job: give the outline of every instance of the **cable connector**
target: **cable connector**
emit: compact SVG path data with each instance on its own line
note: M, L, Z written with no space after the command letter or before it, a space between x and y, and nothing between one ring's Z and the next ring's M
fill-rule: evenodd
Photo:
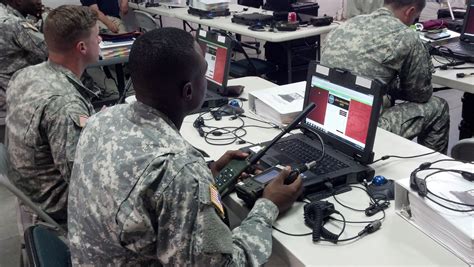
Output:
M426 163L422 163L419 167L419 170L424 170L430 167L432 164L431 162L424 162Z
M380 220L375 220L366 226L363 230L358 233L358 236L361 236L367 233L368 234L372 233L380 229L381 225L381 224Z
M365 214L368 216L372 216L383 210L387 209L390 205L390 202L388 201L386 201L380 204L375 203L370 205L365 211Z
M463 177L465 179L472 182L473 180L474 182L474 173L465 171L461 171L461 174Z

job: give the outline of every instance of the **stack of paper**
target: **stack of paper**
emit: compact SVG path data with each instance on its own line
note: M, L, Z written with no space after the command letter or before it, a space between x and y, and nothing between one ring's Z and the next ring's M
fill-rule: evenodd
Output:
M254 91L249 93L249 105L251 110L260 116L267 118L273 122L281 125L290 123L303 108L305 92L306 82L305 81L277 87Z
M129 40L125 41L121 41L117 42L113 41L102 41L99 45L101 49L101 55L103 59L107 59L117 57L124 57L128 56L132 45L134 41L135 40Z
M409 184L409 179L396 181L396 207L408 206L411 214L407 219L418 227L428 235L442 244L469 264L474 264L474 212L457 212L446 209L426 198L422 198L415 192L410 189ZM435 194L447 199L458 202L474 205L474 183L464 179L458 174L447 172L442 172L434 175L427 180L428 189ZM473 207L464 206L447 202L431 194L427 196L444 205L454 209L463 210L473 209ZM470 172L474 172L474 167L471 163L449 168L452 169L462 169ZM406 217L407 217L407 212L399 212ZM399 201L405 197L407 201ZM406 202L405 204L399 202Z
M190 7L201 10L206 11L219 11L228 9L229 4L230 0L190 0Z

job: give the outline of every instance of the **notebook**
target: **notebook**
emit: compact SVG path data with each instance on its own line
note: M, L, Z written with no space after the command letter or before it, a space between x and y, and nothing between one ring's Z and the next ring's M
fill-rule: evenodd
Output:
M331 195L331 191L327 191L327 181L331 182L336 192L340 192L348 190L347 184L360 182L365 179L369 181L373 178L374 170L366 164L373 162L373 147L384 89L382 82L354 75L344 70L328 68L312 62L309 66L304 102L306 107L311 101L317 105L301 124L303 128L302 132L283 138L272 147L260 161L265 165L274 166L278 164L296 166L321 158L321 144L313 133L318 133L324 141L325 156L315 167L302 174L305 196L313 200L325 198Z
M469 62L474 62L474 0L469 0L469 4L468 4L461 34L459 39L455 39L445 44L437 46L436 47L437 52L442 55L455 58Z

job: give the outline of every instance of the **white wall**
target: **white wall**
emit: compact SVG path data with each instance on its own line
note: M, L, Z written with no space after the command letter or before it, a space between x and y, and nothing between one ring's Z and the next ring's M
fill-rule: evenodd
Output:
M353 1L351 0L312 0L318 2L320 7L319 11L319 15L326 15L335 17L339 13L337 12L345 11L347 5L347 1ZM433 14L435 14L440 5L433 0L428 0L427 8L425 10L422 15L422 19L434 19ZM63 4L76 4L80 5L80 0L43 0L43 4L49 7L53 8ZM465 0L450 0L452 6L457 6L461 7L464 6ZM236 3L236 0L231 1Z
M45 6L53 8L57 7L64 4L68 4L81 5L80 0L42 0L42 2Z

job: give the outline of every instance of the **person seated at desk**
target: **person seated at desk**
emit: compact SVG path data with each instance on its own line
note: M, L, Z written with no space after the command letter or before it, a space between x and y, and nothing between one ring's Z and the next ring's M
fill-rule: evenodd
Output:
M426 4L426 0L385 0L383 7L368 15L361 15L353 18L329 33L321 54L321 64L328 66L347 69L359 75L368 77L373 79L377 78L387 83L387 94L384 98L384 106L377 126L409 139L417 138L418 143L442 153L446 153L449 139L449 108L445 100L432 95L433 91L431 79L434 70L429 53L420 39L418 33L406 26L411 25L420 14ZM396 100L405 102L394 104Z
M17 187L21 190L54 219L61 223L66 221L68 184L71 171L77 142L85 120L95 112L89 99L95 95L81 83L79 79L87 65L98 61L100 37L98 33L97 14L88 8L79 6L60 6L49 13L44 26L44 32L49 54L49 60L34 66L27 67L15 73L8 87L6 99L7 105L7 147L10 164L9 177Z
M79 0L83 6L88 6L98 14L99 26L99 30L107 29L113 33L123 33L127 31L124 24L120 17L121 15L124 16L128 13L129 6L128 5L128 0L120 0L120 5L118 0Z
M22 68L40 63L47 59L47 49L43 37L38 28L29 22L26 17L27 15L38 16L41 12L41 0L30 0L26 1L20 0L8 0L0 2L0 96L0 142L4 143L6 107L5 98L7 86L13 74L17 71Z
M247 155L237 151L229 152L208 167L200 153L179 134L185 115L201 107L206 91L206 74L207 65L200 47L191 34L176 28L160 28L146 33L136 40L131 49L129 61L132 81L135 88L137 101L132 104L114 106L94 116L88 121L79 141L70 185L68 215L69 239L73 265L154 266L168 265L175 266L229 266L260 266L266 262L272 251L272 225L279 213L289 208L301 192L302 182L300 177L288 186L283 183L291 170L285 169L266 187L262 198L258 201L240 226L231 231L220 218L225 214L212 178L233 158L242 158Z

